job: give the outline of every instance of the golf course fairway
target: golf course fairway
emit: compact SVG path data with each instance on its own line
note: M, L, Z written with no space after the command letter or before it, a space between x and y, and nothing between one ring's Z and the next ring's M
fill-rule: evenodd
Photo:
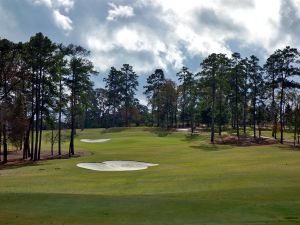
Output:
M300 224L300 150L278 145L255 146L241 147L226 145L215 145L209 144L209 136L205 132L191 137L189 133L181 132L164 132L149 128L129 128L127 129L87 129L83 131L78 130L75 142L76 151L84 152L83 156L77 158L42 161L35 164L23 166L3 167L0 171L0 224L29 225L41 225L45 224L58 225L96 224L107 225L205 225L241 225L245 224L258 225L295 225ZM105 172L89 170L77 167L78 163L111 161L112 160L130 160L160 164L145 170L113 172ZM96 139L98 138L111 139L110 141L101 143L84 143L80 139ZM50 144L43 142L43 150L50 150ZM69 148L66 141L63 146L65 151Z

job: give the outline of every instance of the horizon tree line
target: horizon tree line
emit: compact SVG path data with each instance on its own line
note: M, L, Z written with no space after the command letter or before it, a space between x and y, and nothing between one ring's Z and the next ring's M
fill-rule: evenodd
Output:
M62 156L62 143L65 139L69 139L69 157L75 154L74 140L77 128L101 127L106 128L112 127L149 126L171 129L179 127L190 127L192 134L198 126L210 130L210 141L215 143L217 133L220 137L223 131L232 130L239 140L241 135L246 135L249 128L253 130L254 138L261 135L261 129L270 129L274 138L280 133L280 143L283 143L283 134L285 130L294 131L294 143L299 143L300 130L299 107L299 90L300 84L296 81L300 74L300 55L297 49L288 46L283 49L279 49L269 56L265 63L261 65L258 58L254 55L244 58L238 53L234 53L230 56L223 54L212 53L200 62L200 72L192 73L185 65L176 74L179 83L165 77L164 71L158 67L148 77L143 91L148 101L148 106L142 105L136 97L136 93L138 86L138 76L131 65L125 64L119 69L111 67L107 75L103 79L105 84L104 88L94 88L91 76L98 74L89 58L90 52L82 47L71 44L67 46L55 43L41 33L37 33L26 43L14 43L5 39L0 39L0 161L6 163L8 159L8 143L14 144L15 148L23 151L23 159L29 159L35 161L41 159L42 142L44 129L51 130L51 153L54 154L54 145L57 141L57 155ZM69 138L63 137L62 129L70 129Z

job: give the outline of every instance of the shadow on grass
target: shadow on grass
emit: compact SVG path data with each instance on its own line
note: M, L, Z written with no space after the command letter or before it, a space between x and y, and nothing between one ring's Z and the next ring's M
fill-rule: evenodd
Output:
M101 130L101 133L113 133L122 132L128 129L128 127L111 127L113 128L108 128Z
M173 131L168 129L158 128L154 128L150 130L150 132L155 134L159 137L165 137L173 133Z
M36 162L32 161L19 161L22 163L10 164L0 164L0 171L2 170L15 169L25 167L29 167L40 166L43 164L39 161L40 162L34 161Z
M294 151L299 151L300 153L300 145L298 145L298 144L294 146L292 143L286 144L288 143L283 143L285 144L280 145L282 144L278 144L277 147L283 150Z
M197 149L204 151L216 151L229 150L234 148L234 146L228 145L224 145L208 144L201 144L203 145L194 146L190 146L190 148Z
M201 140L202 138L203 137L198 134L194 134L190 133L188 134L186 134L184 139L183 140L183 141L190 142L197 140Z

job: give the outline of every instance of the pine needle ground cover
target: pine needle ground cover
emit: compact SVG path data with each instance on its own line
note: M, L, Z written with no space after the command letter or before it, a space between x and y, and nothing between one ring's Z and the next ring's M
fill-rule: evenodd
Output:
M75 142L78 151L87 152L84 156L77 158L41 161L36 164L4 168L0 170L0 224L38 225L47 224L92 224L115 225L177 225L247 224L300 224L300 150L278 145L240 147L227 145L209 145L209 135L204 133L194 136L180 132L174 133L144 128L130 128L109 130L93 129L88 129L77 134ZM76 163L87 162L101 162L111 160L132 160L155 163L160 165L146 170L121 172L99 172L76 167ZM79 140L94 138L106 138L112 140L102 143L84 143ZM49 143L43 143L43 150L50 149ZM64 148L68 147L66 141Z

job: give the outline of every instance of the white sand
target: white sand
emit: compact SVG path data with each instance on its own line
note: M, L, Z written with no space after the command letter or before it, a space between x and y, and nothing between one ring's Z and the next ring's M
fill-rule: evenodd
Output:
M176 131L181 132L185 132L190 131L190 128L177 128Z
M82 168L99 171L128 171L143 170L148 168L149 167L153 166L157 166L158 164L149 163L133 161L103 161L105 162L97 163L81 163L77 164L77 166Z
M90 143L97 143L109 141L111 139L82 139L79 141L83 142Z

